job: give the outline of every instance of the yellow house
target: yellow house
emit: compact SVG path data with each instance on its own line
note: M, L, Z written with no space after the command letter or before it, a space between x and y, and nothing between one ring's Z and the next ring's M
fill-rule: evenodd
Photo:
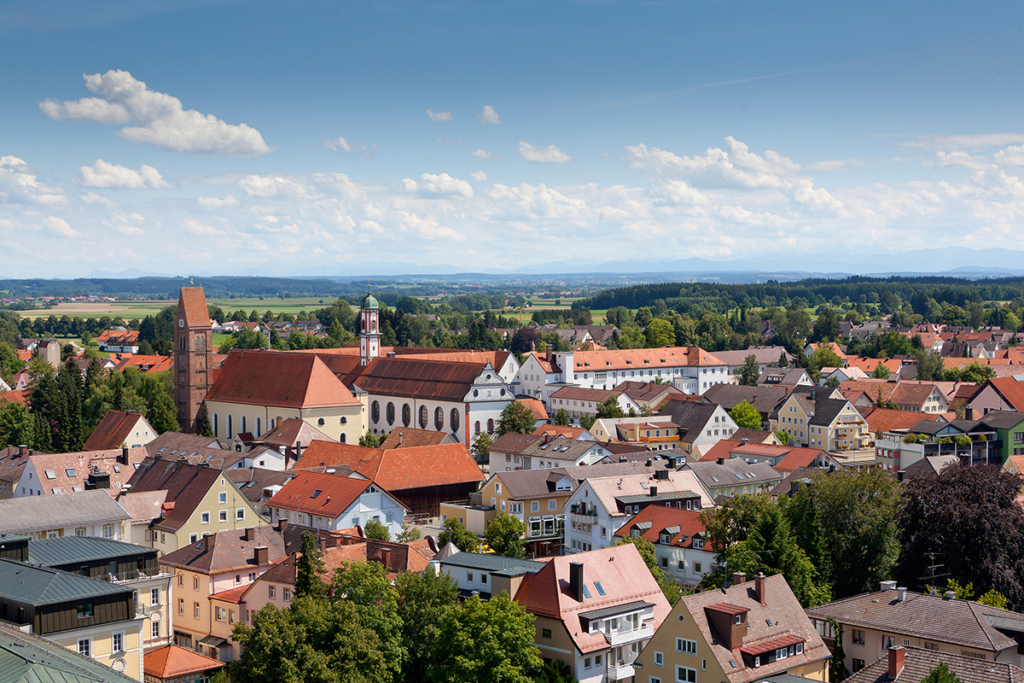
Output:
M789 444L804 447L815 447L831 452L867 448L874 440L867 423L854 406L835 390L828 397L802 392L791 394L769 419L770 429L789 434Z
M782 576L759 577L747 582L744 574L737 572L730 587L686 596L680 600L636 660L636 665L643 673L643 681L653 683L746 683L786 673L827 682L830 652Z
M239 490L225 472L202 464L193 465L187 462L148 458L135 473L129 483L133 494L143 491L167 491L162 516L152 521L148 541L164 555L189 545L205 536L222 531L235 530L268 525L254 505Z
M337 442L357 444L359 439L367 430L367 395L363 392L357 398L331 370L315 354L278 352L259 350L234 350L223 363L216 380L206 396L205 409L217 438L228 442L238 434L249 433L256 437L273 431L281 421L291 418L300 418Z

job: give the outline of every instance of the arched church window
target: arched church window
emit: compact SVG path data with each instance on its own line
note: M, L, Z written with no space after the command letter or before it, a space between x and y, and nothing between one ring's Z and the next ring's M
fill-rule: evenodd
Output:
M386 419L389 425L393 425L395 421L395 407L392 402L388 402L386 409Z
M425 405L421 407L419 413L419 423L421 429L426 429L428 424L429 412Z
M450 418L451 428L452 432L458 432L460 425L460 415L457 408L452 408L450 414Z
M411 408L409 404L404 404L402 410L402 422L405 427L409 427L411 420Z
M444 426L444 413L442 407L437 407L435 411L434 419L435 423L435 427L437 431L442 431Z

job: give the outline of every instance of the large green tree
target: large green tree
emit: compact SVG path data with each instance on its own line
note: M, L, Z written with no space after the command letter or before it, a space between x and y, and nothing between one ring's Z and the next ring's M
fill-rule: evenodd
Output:
M613 418L619 418L627 416L625 412L620 405L617 396L610 396L597 406L596 411L596 416L598 419Z
M399 681L407 650L402 640L402 622L398 607L398 596L387 576L388 569L380 562L362 562L358 563L344 563L336 569L331 582L332 593L335 604L351 604L355 606L359 624L376 634L377 642L374 651L381 654L380 680Z
M755 355L751 354L746 356L743 367L741 371L739 381L740 385L749 386L756 386L758 380L760 376L760 368Z
M674 326L669 321L659 318L651 321L646 327L644 331L647 348L658 348L666 346L672 346L675 342L675 333Z
M493 520L488 524L484 535L488 545L494 552L507 557L523 557L525 550L525 536L526 528L523 522L501 510Z
M443 529L438 536L438 541L439 547L443 547L451 542L463 552L477 552L480 545L480 539L466 528L463 523L454 517L449 517L443 524Z
M729 414L731 418L735 421L740 428L753 429L761 429L762 423L760 413L748 402L745 400L737 404Z
M446 573L428 570L421 573L403 572L398 575L395 585L399 598L399 615L402 619L403 642L407 645L408 655L403 672L405 681L419 681L423 679L441 633L440 626L446 610L457 606L459 594L457 582Z
M296 561L296 570L295 593L296 597L308 596L319 597L326 595L326 589L323 579L325 569L316 536L310 532L303 532L301 536L300 556Z
M499 436L509 433L526 434L532 434L536 426L536 419L529 408L524 404L518 401L512 401L501 411L497 426L497 432Z
M367 538L389 542L391 541L391 535L388 527L378 520L374 519L369 519L364 526L364 531Z

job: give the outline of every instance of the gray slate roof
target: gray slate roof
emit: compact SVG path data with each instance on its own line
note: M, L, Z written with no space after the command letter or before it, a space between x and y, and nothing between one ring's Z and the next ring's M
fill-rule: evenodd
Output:
M584 478L617 477L648 473L667 467L667 462L663 460L654 462L651 467L646 466L645 461L653 457L654 452L647 452L652 454L643 461L621 463L599 464L583 466L536 469L494 473L500 475L509 497L516 499L545 496L555 492L555 485L562 476L567 476L574 481L572 491ZM563 493L568 495L572 490Z
M18 533L23 534L50 529L125 521L132 518L104 489L90 491L0 500L0 533Z
M123 586L62 571L33 565L0 557L0 595L14 601L35 606L60 603L103 595L120 594L132 594L134 590Z
M490 572L524 571L530 573L535 573L544 567L546 563L542 562L505 557L500 555L463 552L459 552L439 561L444 565L449 565Z
M86 562L98 560L111 560L122 557L132 557L140 555L157 553L155 549L135 544L98 537L63 536L63 537L29 542L29 561L48 567L52 567L79 562Z
M808 617L822 619L833 618L841 624L875 629L898 635L905 635L996 652L1012 647L1016 648L1016 642L993 627L985 616L1002 617L1018 621L1024 626L1024 615L964 600L946 598L908 591L906 601L898 601L896 591L866 593L808 609Z
M1024 671L1011 664L976 659L950 653L907 647L904 651L904 667L898 677L899 681L915 682L923 680L935 667L944 662L962 683L1021 683L1024 679ZM888 673L888 656L886 655L846 679L847 683L891 683Z
M123 683L134 680L113 670L100 662L78 654L56 643L35 635L27 634L0 624L0 683Z
M766 462L752 463L747 463L741 458L728 458L721 465L714 461L686 463L682 469L691 469L697 478L711 491L721 488L759 484L776 484L782 480L782 475Z
M980 419L981 423L993 429L1010 429L1015 427L1024 421L1024 413L1020 413L1015 411L992 411Z
M773 412L788 396L790 392L789 387L767 386L763 385L751 386L724 384L716 384L709 388L703 395L706 400L722 405L727 410L731 410L742 401L746 401L752 405L763 415L767 415Z

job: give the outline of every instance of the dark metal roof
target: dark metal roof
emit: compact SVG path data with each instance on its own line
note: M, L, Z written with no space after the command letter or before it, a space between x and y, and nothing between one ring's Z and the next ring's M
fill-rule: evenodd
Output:
M55 642L0 625L0 683L123 683L134 680L97 661L74 652Z
M131 595L134 591L130 588L58 570L38 566L22 562L0 558L0 596L6 597L14 601L35 606L60 603L103 595L122 594Z
M99 560L111 560L122 557L131 557L147 554L157 554L155 549L139 545L97 537L64 536L59 538L38 541L32 540L29 544L29 558L31 562L50 567Z
M643 601L633 601L596 610L579 613L579 617L583 619L595 620L644 609L655 606L654 603Z
M641 503L647 501L658 501L675 500L693 498L700 498L700 494L687 490L685 491L659 493L656 495L645 495L641 494L635 495L616 497L615 500L624 504L628 504ZM656 481L650 485L657 486Z
M457 566L491 572L500 572L515 569L522 569L534 574L545 566L544 562L516 559L494 554L487 554L460 552L441 560L441 564Z

